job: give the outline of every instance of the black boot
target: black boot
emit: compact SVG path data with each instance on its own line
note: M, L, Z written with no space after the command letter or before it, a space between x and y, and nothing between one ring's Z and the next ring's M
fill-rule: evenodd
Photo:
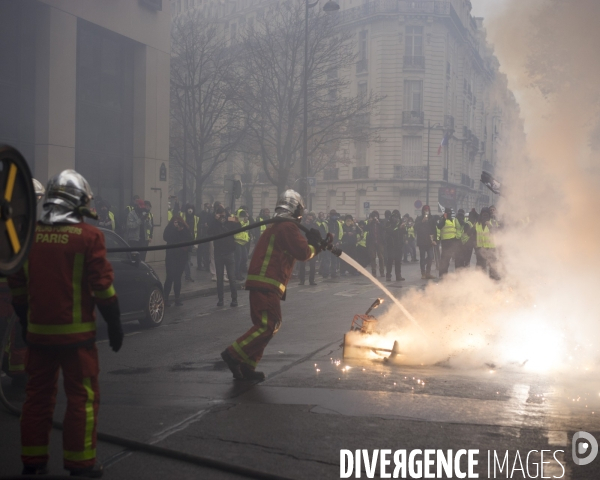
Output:
M252 367L247 364L243 363L239 366L243 375L243 380L254 381L262 381L265 379L265 375L263 372L257 371Z
M39 464L37 465L24 465L23 468L21 476L22 475L46 475L48 474L48 470L46 464Z
M80 469L69 469L71 473L71 476L90 478L101 478L103 475L103 467L100 462L96 462L93 466L87 467Z
M244 377L240 368L240 362L239 362L231 356L227 349L220 354L222 358L232 373L235 379L242 380Z

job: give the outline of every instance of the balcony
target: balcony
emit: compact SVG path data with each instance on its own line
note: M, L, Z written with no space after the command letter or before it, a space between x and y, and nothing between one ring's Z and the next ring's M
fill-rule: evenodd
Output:
M330 181L339 179L339 168L328 168L324 170L324 175L323 179L326 181L328 180Z
M405 55L403 64L405 69L425 69L425 56L415 56Z
M445 115L444 118L444 130L454 132L454 123L455 125L454 117L450 115Z
M369 167L367 166L363 166L365 167L353 167L353 179L367 179L369 178L368 173Z
M394 179L405 180L427 180L427 166L414 166L394 165Z
M420 111L403 111L402 122L403 126L424 126L424 112Z
M338 14L342 23L347 23L357 21L373 15L390 14L408 14L412 13L423 14L450 15L451 9L450 3L446 1L432 0L421 0L417 1L411 0L373 0L363 5L345 10Z
M365 73L368 71L368 61L365 57L365 59L358 60L356 64L356 74Z

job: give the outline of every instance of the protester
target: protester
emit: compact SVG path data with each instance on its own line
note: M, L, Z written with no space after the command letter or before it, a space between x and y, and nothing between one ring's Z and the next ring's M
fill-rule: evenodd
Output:
M452 209L446 206L443 216L437 221L437 227L440 236L442 252L441 253L440 268L439 272L440 278L448 273L451 260L454 259L456 269L456 258L460 250L460 238L462 230L457 219L452 217Z
M173 286L174 289L175 305L179 306L183 305L180 299L181 285L181 280L188 257L190 247L180 247L176 248L167 249L165 258L166 276L163 289L164 290L165 306L172 306L168 299ZM163 238L167 245L188 242L192 240L192 235L189 227L180 215L173 215L170 222L166 226L163 234Z
M377 270L376 257L379 261L379 266L380 276L384 278L385 260L384 251L385 247L384 228L379 219L379 212L375 210L369 215L369 219L367 223L367 230L368 234L366 242L367 249L371 266L372 276L377 277Z
M127 218L125 238L131 247L142 247L146 245L147 226L148 214L144 201L140 199L137 199L133 207L129 212Z
M405 280L401 274L402 251L406 234L406 223L400 223L400 213L398 210L394 210L386 224L385 229L385 241L387 249L386 266L386 280L391 282L392 276L392 266L395 271L396 282Z
M313 286L317 285L315 279L316 261L317 257L316 256L304 261L296 262L300 264L299 269L299 285L305 285L306 267L308 263L309 269L309 284ZM314 212L309 212L303 219L302 223L309 229L316 228L316 216ZM306 233L302 232L305 237L306 237Z
M199 238L206 238L208 235L208 225L210 222L212 217L211 212L211 206L209 203L205 203L202 210L199 214L200 222L199 220L198 230ZM209 247L207 243L204 243L197 246L197 270L203 270L210 271L210 258Z
M250 231L246 231L234 235L234 239L236 244L235 249L235 277L237 281L244 281L247 270L247 263L248 253L247 246L250 242ZM244 227L250 224L247 212L242 207L238 210L237 214L240 223L239 227Z
M477 263L477 267L481 268L486 273L489 266L489 277L495 280L500 280L497 263L495 243L493 237L493 233L495 229L492 225L492 221L489 208L483 208L480 213L479 218L475 224L474 233L475 231L475 250Z
M420 265L422 279L432 279L436 277L431 275L431 270L434 254L433 249L436 244L437 232L434 218L432 217L429 205L422 206L422 214L415 221L416 242L419 249Z
M343 234L343 224L339 219L339 215L335 209L332 209L329 214L329 218L326 224L327 233L331 233L333 236L333 244L337 246L341 245L341 238ZM332 279L337 277L340 265L340 261L338 257L328 252L324 252L321 261L321 269L323 278L330 276Z
M406 224L407 233L404 244L404 251L403 262L408 264L408 255L410 254L412 262L417 262L418 260L416 256L416 238L414 226L414 220L408 213L404 215L403 220Z
M184 220L189 227L191 235L193 240L197 240L198 236L200 217L195 214L195 207L191 203L187 203L185 207L185 212L183 216ZM191 277L191 273L190 268L193 265L190 258L194 249L192 247L188 252L188 259L185 264L185 280L189 282L194 282L195 280Z
M344 221L343 227L342 246L343 252L347 254L355 260L358 261L357 254L357 247L358 237L361 231L354 221L353 215L346 215ZM345 275L347 270L352 275L358 274L355 268L342 261L340 263L340 274Z
M237 286L235 278L235 254L236 244L233 236L228 236L213 242L214 248L214 258L216 274L218 299L217 307L224 306L224 274L226 270L229 281L231 296L230 307L237 307ZM209 236L216 236L239 228L240 225L237 217L227 215L227 212L221 204L216 204L213 218L209 227Z
M358 223L359 233L357 237L356 252L358 262L362 267L366 267L369 263L369 257L366 245L367 239L367 223L363 220Z
M100 199L95 200L96 207L96 211L98 216L98 227L113 231L116 231L116 226L115 217L112 211L110 211L110 204L106 200Z
M151 202L145 199L144 202L145 208L148 214L147 218L145 222L145 246L149 246L151 243L153 238L154 224L153 216L151 211L152 207ZM147 251L143 250L145 251L140 252L140 257L142 261L146 261Z

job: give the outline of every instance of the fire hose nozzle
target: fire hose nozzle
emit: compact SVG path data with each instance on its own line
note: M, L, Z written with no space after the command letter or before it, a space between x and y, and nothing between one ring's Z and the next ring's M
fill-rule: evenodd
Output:
M339 257L342 255L343 251L340 248L334 247L332 244L331 247L327 249L331 251L331 253L337 257Z

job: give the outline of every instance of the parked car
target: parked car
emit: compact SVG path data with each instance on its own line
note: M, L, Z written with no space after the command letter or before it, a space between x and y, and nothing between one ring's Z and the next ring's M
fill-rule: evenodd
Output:
M114 287L118 295L122 321L138 320L141 325L147 327L155 327L160 326L164 318L165 306L162 284L159 278L151 267L141 260L138 252L108 253L107 258L111 262L114 272ZM126 241L117 234L110 230L100 228L104 235L107 249L114 248L130 248Z

